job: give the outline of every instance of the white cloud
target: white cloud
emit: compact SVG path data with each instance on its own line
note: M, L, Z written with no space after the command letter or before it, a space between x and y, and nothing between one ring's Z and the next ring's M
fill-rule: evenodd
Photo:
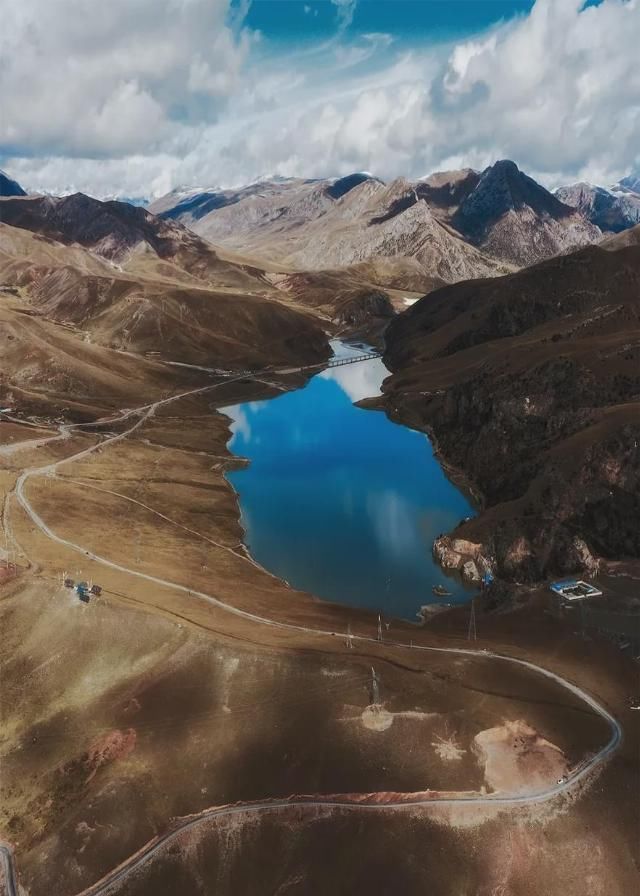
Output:
M341 30L345 30L352 24L357 4L357 0L331 0L332 4L337 7L337 11L339 26Z
M0 36L0 55L9 62L0 67L0 163L28 188L61 191L80 189L97 194L157 195L179 184L235 186L266 174L324 176L366 169L386 178L402 175L418 177L437 169L467 165L480 167L507 156L551 186L575 178L607 183L640 166L640 67L636 62L640 37L640 0L607 0L583 10L582 0L538 0L531 13L454 44L411 47L379 35L340 40L275 56L249 34L227 25L228 0L113 0L109 7L92 3L91 18L71 14L75 0L25 0L11 6ZM353 15L354 3L336 3L341 23ZM2 144L26 149L2 154Z
M64 155L122 155L161 146L187 125L212 123L223 106L222 101L236 90L241 66L250 48L249 34L232 30L227 21L230 0L112 0L108 2L80 3L75 0L22 0L4 6L0 36L0 95L3 99L0 120L0 146L23 148L30 154L51 150Z

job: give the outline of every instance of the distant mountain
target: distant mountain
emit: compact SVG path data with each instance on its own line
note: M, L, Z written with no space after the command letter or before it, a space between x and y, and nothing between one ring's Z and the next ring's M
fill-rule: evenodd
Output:
M507 272L510 268L498 260L486 257L467 243L442 220L441 207L446 200L439 193L431 205L426 196L430 189L428 184L415 185L401 178L387 185L371 175L359 173L336 180L289 180L254 184L236 191L192 191L170 195L153 204L149 209L167 218L179 220L217 245L302 271L364 266L364 275L383 286L425 291L445 283L476 276L490 276Z
M164 262L163 275L182 280L204 281L217 287L240 289L252 292L269 287L262 270L243 263L222 258L209 243L178 223L161 219L142 208L118 201L101 201L80 193L63 197L42 196L17 199L9 198L0 200L0 221L14 227L25 229L65 244L78 244L98 255L130 270L154 269Z
M640 191L640 179L629 177L608 189L583 182L558 188L554 193L561 201L577 209L587 218L604 232L618 233L640 223L640 192L634 191L633 184Z
M464 279L497 275L598 240L602 234L591 222L520 171L512 161L501 161L481 172L470 169L437 173L414 183L400 178L389 184L362 172L335 181L294 179L262 182L235 190L195 190L170 194L149 207L154 213L182 223L213 242L231 249L303 270L376 263L381 285L407 288L407 264L411 270L411 288L427 291L440 285Z
M616 186L618 190L628 190L637 194L640 194L640 175L632 174L622 179Z
M17 182L9 177L6 173L0 170L0 197L15 197L26 196L27 194Z
M162 256L171 251L178 235L176 227L155 217L144 209L119 201L100 201L81 193L63 197L42 196L19 200L4 199L0 207L0 218L3 223L33 231L65 243L77 243L96 252L106 258L118 260L141 243L146 243ZM188 235L188 239L193 242L193 235Z
M486 253L519 266L525 266L598 240L601 232L573 208L566 205L538 183L519 170L514 161L504 160L495 163L484 171L474 188L463 199L451 219L452 225L470 242Z

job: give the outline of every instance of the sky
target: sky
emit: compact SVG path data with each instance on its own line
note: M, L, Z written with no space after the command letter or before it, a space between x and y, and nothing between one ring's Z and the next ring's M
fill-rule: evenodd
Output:
M385 180L423 177L435 171L468 166L481 169L501 158L513 158L521 168L550 187L582 179L607 185L640 168L640 0L402 0L22 0L4 5L0 33L0 167L29 190L60 194L80 190L98 197L158 197L175 188L239 186L267 176L338 177L354 171L369 171Z

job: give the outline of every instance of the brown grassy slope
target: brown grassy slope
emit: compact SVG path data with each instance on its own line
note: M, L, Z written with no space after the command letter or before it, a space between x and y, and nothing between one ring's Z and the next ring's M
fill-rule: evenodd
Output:
M63 198L45 197L0 200L0 221L24 232L31 232L43 238L39 248L44 248L45 239L66 245L78 255L80 246L90 251L94 263L80 262L81 276L69 283L70 272L66 272L64 281L41 276L43 292L70 293L73 304L88 291L110 303L111 282L116 278L118 296L129 291L122 280L159 284L163 290L166 283L242 295L276 299L312 308L340 324L344 322L343 304L355 304L358 317L384 318L391 311L388 303L380 316L368 297L380 291L375 286L377 269L348 272L318 272L319 281L332 280L329 292L321 281L316 284L313 276L307 279L304 289L292 295L287 287L281 290L274 284L277 279L284 280L291 270L219 249L178 223L161 219L140 208L119 202L101 202L80 194ZM207 329L206 322L198 318L194 325ZM96 255L107 261L96 271L99 260ZM92 277L104 275L106 283ZM87 274L93 275L89 282L83 281Z
M48 418L65 416L76 420L93 418L107 409L136 406L191 387L193 379L187 372L142 358L116 352L108 348L85 341L71 328L63 326L34 314L31 308L20 299L0 290L0 399L3 404L15 405L21 413L40 415Z
M136 352L155 351L164 359L210 366L258 366L324 360L329 352L323 324L303 310L296 309L284 294L278 294L270 284L262 284L263 294L232 289L227 285L212 287L197 280L185 282L162 275L155 266L157 259L142 272L127 272L76 246L68 247L24 230L0 224L0 282L17 289L37 313L54 321L71 325L92 342L115 349Z
M480 487L487 509L458 533L484 545L504 576L530 579L577 570L583 563L575 546L575 536L583 537L594 551L605 556L640 556L640 451L640 248L628 245L615 252L592 247L497 280L468 282L432 293L391 324L387 336L387 360L394 373L385 386L388 406L415 425L432 428L443 456Z

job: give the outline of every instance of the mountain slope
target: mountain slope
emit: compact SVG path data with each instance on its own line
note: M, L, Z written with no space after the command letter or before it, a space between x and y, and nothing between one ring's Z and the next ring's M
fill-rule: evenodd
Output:
M334 321L344 327L347 318L360 328L370 317L375 331L393 310L387 297L381 306L379 286L371 282L370 271L359 270L337 273L319 270L316 276L307 276L305 291L291 287L288 277L292 270L286 266L258 263L243 255L220 249L177 222L162 219L144 209L115 201L102 202L79 193L62 198L44 197L0 200L0 221L72 246L79 245L108 261L113 269L145 281L169 283L163 289L187 288L212 290L276 300L294 305L301 310L306 306L327 319L327 327ZM403 288L421 290L403 270Z
M401 178L388 185L367 175L357 174L335 181L289 181L254 185L233 194L202 193L181 197L172 207L168 196L151 207L164 216L175 216L199 233L219 245L301 271L310 271L370 264L369 276L382 286L406 288L408 265L412 271L411 288L424 291L445 283L472 276L490 276L507 272L509 267L485 256L462 240L441 218L434 199L434 208L416 192L415 186ZM428 194L428 185L421 190Z
M560 253L597 241L601 232L575 210L566 205L518 169L514 162L506 160L498 162L486 169L475 187L463 200L451 218L452 225L468 240L487 254L519 266L525 266Z
M27 195L23 189L16 181L12 179L4 172L0 169L0 197L25 196Z
M187 282L160 276L155 268L150 272L126 271L76 245L67 246L29 231L0 224L0 282L14 289L39 315L71 327L92 342L118 350L138 353L151 352L163 359L212 367L244 368L272 364L303 363L326 358L330 353L323 323L315 316L290 302L265 281L265 295L235 291L227 286L218 288L195 281Z
M625 189L618 185L608 189L582 182L558 188L555 194L562 202L576 208L589 220L603 231L617 233L634 226L640 222L640 194L630 189Z
M211 245L181 225L158 218L143 208L116 201L100 201L78 193L63 197L44 197L12 198L0 200L0 222L36 233L65 244L77 244L121 266L132 268L143 266L150 258L175 265L193 278L232 288L258 289L264 287L263 272L246 264L229 262L222 258Z
M357 174L337 181L291 180L258 183L235 191L193 191L166 196L150 208L164 217L182 221L196 232L222 246L302 270L345 267L383 258L388 264L380 285L397 287L395 265L409 261L419 275L423 291L466 278L494 276L600 239L600 231L580 214L520 171L512 161L499 161L481 173L470 169L437 173L414 183L400 178L387 185L369 175Z
M394 374L384 385L386 406L410 425L432 429L445 459L471 479L484 495L484 511L454 534L476 545L501 576L522 581L578 571L589 563L590 552L607 557L640 557L640 302L640 246L636 245L589 247L571 255L558 257L505 278L452 285L429 295L392 322L387 332L387 361Z

